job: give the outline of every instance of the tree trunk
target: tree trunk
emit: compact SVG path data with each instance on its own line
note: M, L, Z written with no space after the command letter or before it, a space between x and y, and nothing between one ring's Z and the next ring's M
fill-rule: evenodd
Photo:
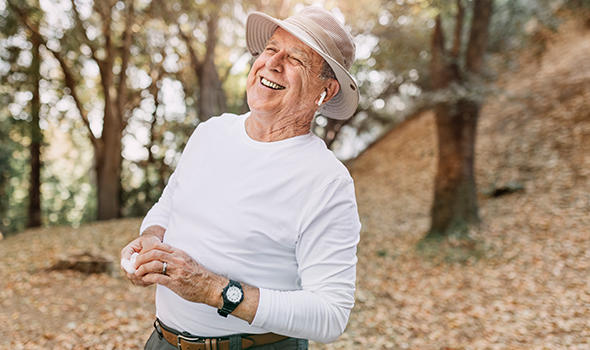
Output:
M117 218L121 216L122 189L121 182L122 156L122 135L126 119L127 68L129 63L132 38L131 29L135 20L134 1L128 1L126 5L125 29L122 38L121 46L117 47L112 38L110 8L104 15L106 20L103 24L103 34L105 38L105 49L108 56L99 64L101 79L101 84L104 96L104 107L103 128L99 146L95 150L97 161L96 165L98 209L97 220L105 220ZM112 72L116 59L120 59L120 67L118 75Z
M31 120L30 124L31 130L31 145L30 143L31 169L29 187L28 219L26 227L38 227L42 225L41 216L40 172L41 170L41 153L42 135L39 123L40 121L40 99L39 82L41 78L40 73L40 53L39 51L41 43L34 35L32 38L33 45L32 50L33 61L32 59L33 95L31 103Z
M196 74L199 82L199 96L198 101L199 107L199 121L205 121L212 117L220 114L226 112L226 97L222 86L222 82L217 71L214 60L215 58L215 49L217 41L218 13L213 12L207 23L208 33L207 31L206 50L205 57L196 70Z
M120 180L122 160L121 152L122 148L121 140L122 134L119 129L105 122L102 139L103 143L103 147L99 150L95 150L97 157L96 165L97 181L98 210L97 217L98 220L106 220L120 217L120 203L121 189Z
M436 119L439 155L434 190L434 196L431 211L431 226L427 236L446 236L450 234L465 234L469 226L480 222L474 173L474 154L477 124L481 103L472 99L460 98L439 104L436 108ZM473 76L479 74L483 65L483 57L486 49L489 23L492 12L492 0L476 0L474 4L470 36L465 58L467 74L460 74L459 65L459 47L460 29L463 24L463 10L459 8L456 25L455 40L451 54L445 52L444 38L440 17L437 18L432 43L432 53L431 70L433 89L443 89L449 87L452 83L463 84ZM457 1L459 7L462 2Z
M488 44L489 26L492 14L492 0L475 0L474 4L470 35L466 55L466 70L475 74L479 74L482 69L484 55Z
M104 113L102 134L100 138L96 137L93 133L86 108L77 91L79 79L76 70L77 66L69 62L69 53L74 51L53 50L39 32L38 28L31 23L28 13L19 8L13 1L9 1L8 5L15 10L21 21L58 61L63 72L65 85L69 90L74 102L87 129L89 138L92 143L95 154L95 166L97 182L98 213L97 218L101 220L116 218L120 216L121 190L120 178L122 163L122 132L126 124L128 115L124 112L132 110L127 104L127 94L126 77L130 56L130 48L132 40L132 34L131 30L135 21L134 1L125 2L127 9L123 35L119 45L113 40L112 25L113 20L112 9L115 3L95 1L92 8L101 18L102 38L104 42L95 41L88 38L84 29L84 24L73 0L71 2L76 28L65 37L72 37L76 42L76 46L83 43L89 46L94 60L98 64L104 98ZM118 77L118 84L116 87L113 69L115 62L120 62ZM99 58L98 52L105 50L104 58ZM81 36L75 38L75 32Z
M464 233L469 225L479 222L478 208L474 175L474 147L479 106L471 101L462 100L453 105L446 104L436 107L436 121L439 153L432 209L432 220L429 235L447 235L451 233Z
M95 149L96 159L97 187L98 209L97 220L106 220L120 217L120 179L122 159L121 150L122 152L122 132L121 123L117 111L116 100L112 93L113 79L112 69L113 63L112 55L104 60L100 72L105 104L104 108L103 127L102 134L100 140L100 148Z

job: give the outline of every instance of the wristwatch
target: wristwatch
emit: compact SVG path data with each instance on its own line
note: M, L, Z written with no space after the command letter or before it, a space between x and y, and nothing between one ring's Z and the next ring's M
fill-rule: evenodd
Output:
M230 280L227 286L223 289L222 294L223 300L223 304L222 308L217 310L219 315L225 317L236 309L237 306L243 301L244 295L242 287L240 283L234 280Z

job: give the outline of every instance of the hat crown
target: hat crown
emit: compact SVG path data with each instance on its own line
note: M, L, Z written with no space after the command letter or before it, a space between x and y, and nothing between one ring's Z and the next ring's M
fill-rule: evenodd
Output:
M285 22L295 25L306 32L316 43L323 51L338 61L344 68L349 69L355 58L355 45L351 36L341 23L329 12L320 7L315 6L311 6L305 8L298 13L286 19Z

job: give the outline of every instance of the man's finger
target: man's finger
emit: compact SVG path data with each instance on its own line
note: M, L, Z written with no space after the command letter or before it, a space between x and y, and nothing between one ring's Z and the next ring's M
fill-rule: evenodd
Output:
M141 279L144 283L148 283L152 284L154 283L159 284L164 286L168 286L169 282L173 281L172 280L169 276L161 274L162 273L149 273L142 277Z
M126 273L126 275L128 279L133 285L140 286L144 287L149 285L152 283L147 283L143 281L142 281L141 277L137 276L138 275Z
M137 251L141 251L141 245L137 238L131 242L121 250L121 257L125 259L129 259L132 254Z
M142 251L145 252L155 249L161 250L169 253L173 253L175 249L171 246L165 243L162 243L157 237L153 237L155 238L144 243Z
M138 267L144 264L148 263L152 261L158 261L162 262L165 261L169 262L173 259L172 255L168 252L157 249L153 249L146 252L143 252L137 256L135 266Z
M126 259L130 259L131 255L137 251L133 246L126 246L121 252L121 258Z
M162 269L162 262L158 260L153 260L146 263L139 265L134 275L138 277L138 278L142 278L145 275L152 273L161 273Z

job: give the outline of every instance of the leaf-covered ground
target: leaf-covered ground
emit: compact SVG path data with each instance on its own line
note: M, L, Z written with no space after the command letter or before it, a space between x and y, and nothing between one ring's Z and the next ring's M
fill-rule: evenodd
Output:
M590 56L590 32L573 24L550 42L547 52L540 61L524 61L518 73L504 76L499 83L504 92L490 99L483 110L478 131L476 168L482 226L471 232L472 242L451 241L417 250L416 245L427 230L436 157L435 132L432 114L426 113L394 130L350 166L355 180L363 230L359 251L357 301L346 332L337 342L327 345L311 344L317 349L590 349L590 60L582 58ZM0 349L126 349L141 348L151 330L153 318L153 288L133 287L117 269L111 275L44 270L62 257L86 251L109 257L117 267L119 249L136 235L139 223L136 218L87 225L75 229L63 227L32 230L0 240ZM485 195L492 189L510 183L522 184L524 191L495 198Z

